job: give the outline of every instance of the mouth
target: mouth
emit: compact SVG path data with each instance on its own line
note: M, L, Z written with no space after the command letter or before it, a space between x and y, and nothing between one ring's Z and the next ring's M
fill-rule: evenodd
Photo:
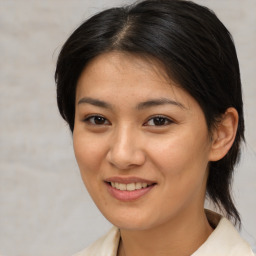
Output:
M118 190L125 191L133 191L138 190L149 187L150 186L155 185L153 184L148 184L145 182L128 183L128 184L116 182L108 182L109 185L114 188Z
M121 201L133 201L138 199L149 193L155 186L157 183L139 178L135 178L131 177L129 178L117 177L113 177L106 180L105 181L105 185L106 183L109 192L113 197Z

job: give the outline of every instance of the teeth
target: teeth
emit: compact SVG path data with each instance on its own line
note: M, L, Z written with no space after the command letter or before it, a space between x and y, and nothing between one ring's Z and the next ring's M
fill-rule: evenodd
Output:
M115 183L114 187L118 189L119 189L119 183Z
M142 183L142 187L145 188L147 187L147 183Z
M122 190L127 190L127 185L125 184L120 183L119 186L119 188L117 189Z
M141 189L142 187L142 183L136 183L135 188L137 189Z
M126 186L128 191L132 191L135 190L135 186L136 188L135 183L129 183L131 184L127 184L127 186Z
M111 182L111 186L119 190L126 191L132 191L144 188L145 188L149 185L146 183L141 183L141 182L125 184L116 182Z

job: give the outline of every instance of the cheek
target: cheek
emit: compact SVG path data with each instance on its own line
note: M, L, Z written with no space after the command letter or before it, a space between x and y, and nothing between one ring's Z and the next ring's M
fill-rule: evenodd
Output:
M148 150L151 157L156 165L160 166L160 169L165 170L171 169L174 172L179 172L182 167L189 163L192 164L196 158L201 155L201 150L199 146L193 139L189 138L193 135L188 136L190 137L184 136L179 136L172 135L161 138L161 140L157 140L147 145ZM198 154L197 156L195 153L196 151Z
M98 138L91 138L93 137L87 134L82 134L75 132L74 131L73 138L73 143L75 155L81 174L83 179L85 183L89 183L87 182L92 176L94 177L98 175L98 170L100 169L100 165L102 161L104 158L104 148L102 144L100 143L100 139Z
M102 179L100 170L101 170L102 161L104 160L104 148L100 141L102 141L98 138L93 138L89 135L79 134L74 131L73 138L73 143L76 159L80 170L81 176L87 190L96 204L100 208L99 206L107 205L107 200L103 197L99 197L102 193Z
M171 193L172 195L179 191L181 192L193 187L194 186L198 186L203 182L207 170L208 160L208 156L207 135L203 136L203 134L191 134L191 132L185 132L179 136L170 135L168 138L163 138L163 140L152 143L155 147L151 147L151 159L153 159L154 163L158 168L161 172L163 178L163 182L168 183L169 189L173 189L174 193Z

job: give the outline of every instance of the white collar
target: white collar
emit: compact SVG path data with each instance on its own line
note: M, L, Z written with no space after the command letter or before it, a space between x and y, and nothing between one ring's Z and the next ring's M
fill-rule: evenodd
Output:
M216 226L216 227L212 233L208 238L191 256L254 256L254 255L248 243L241 238L238 232L228 219L218 214L208 210L205 211L210 223ZM119 228L113 227L107 234L99 239L89 247L81 252L73 256L116 256L119 244L120 238L120 233Z
M230 221L224 217L218 214L208 210L205 211L210 224L211 223L217 226L208 238L191 256L254 256L254 255L248 243L242 239L238 232Z

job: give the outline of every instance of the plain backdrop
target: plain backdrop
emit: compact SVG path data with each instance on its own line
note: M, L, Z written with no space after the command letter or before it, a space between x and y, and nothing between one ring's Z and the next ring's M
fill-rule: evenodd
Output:
M83 185L74 156L72 146L72 137L67 126L58 114L54 78L54 72L57 56L61 46L70 34L83 20L107 7L128 3L133 1L109 0L71 0L41 0L0 0L0 254L7 256L68 256L82 249L108 230L111 226L101 215L89 197ZM246 132L247 143L243 150L242 160L236 171L234 183L234 194L237 205L242 217L243 226L242 234L256 250L256 173L255 169L256 161L256 104L255 100L256 92L255 82L256 78L256 0L197 0L197 2L212 8L231 32L234 38L240 62L245 106Z

